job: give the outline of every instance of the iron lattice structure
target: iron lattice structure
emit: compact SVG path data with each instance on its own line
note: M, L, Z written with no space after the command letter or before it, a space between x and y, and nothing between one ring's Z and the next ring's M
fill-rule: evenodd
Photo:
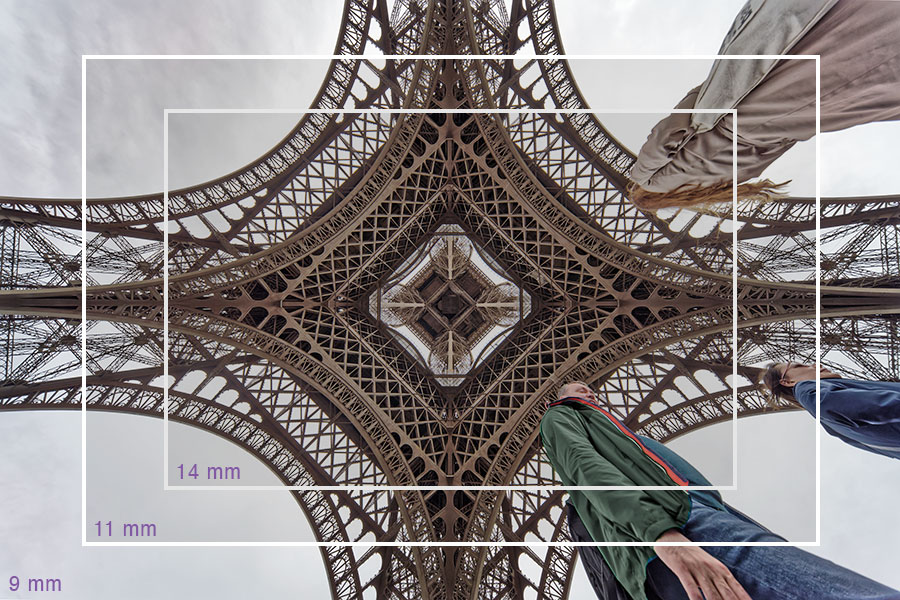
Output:
M753 380L759 360L811 358L814 351L815 204L811 198L794 198L741 209L737 253L720 219L699 238L688 233L704 216L668 220L636 210L622 196L632 157L591 114L552 115L539 110L587 108L565 61L491 59L498 55L563 53L551 0L482 0L398 1L390 12L384 0L346 0L336 55L488 55L479 60L334 59L313 106L322 109L446 108L456 112L307 114L278 147L237 173L170 195L169 221L177 225L164 249L162 195L91 200L84 215L79 201L5 198L0 203L4 356L0 378L0 408L9 409L80 409L80 295L86 285L89 408L160 417L162 362L169 360L171 419L217 434L247 449L289 485L529 485L558 483L539 448L537 432L545 398L566 378L593 383L616 413L635 430L661 441L731 417L732 386L737 387L741 416L774 411ZM567 540L561 492L522 490L292 491L320 541L373 541L372 548L325 546L322 551L334 598L459 598L566 598L575 556L572 547L468 546L473 541ZM824 199L822 203L822 355L844 373L889 379L897 378L898 201L893 197ZM431 252L429 267L387 292L414 260ZM430 351L459 377L443 379L428 367ZM458 542L458 546L383 547L378 542ZM477 357L459 358L493 335L491 326L505 331ZM737 295L739 335L736 357L731 338L733 295ZM473 107L537 110L507 115L468 113ZM162 319L170 323L170 353L163 357ZM87 220L87 252L79 252L81 219ZM436 249L435 242L449 231L461 239ZM167 291L162 286L163 251L171 274ZM737 261L740 285L732 287L731 261ZM362 566L378 572L370 581L359 579ZM87 261L88 281L78 280L82 260ZM392 312L386 317L372 307L382 301ZM734 359L743 378L729 379ZM227 383L211 392L214 377Z

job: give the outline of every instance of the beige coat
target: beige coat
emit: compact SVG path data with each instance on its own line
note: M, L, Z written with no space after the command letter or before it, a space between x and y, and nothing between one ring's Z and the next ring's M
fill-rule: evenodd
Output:
M821 132L836 131L864 123L900 119L900 2L871 0L841 0L790 49L791 54L821 55ZM786 59L779 62L736 106L738 117L737 153L738 180L742 182L759 176L765 168L797 142L811 138L815 133L815 61ZM667 192L684 185L708 185L732 180L732 146L734 122L730 114L721 118L712 129L698 134L689 114L672 114L656 125L641 150L631 173L631 178L649 192ZM694 108L699 86L690 92L675 108Z

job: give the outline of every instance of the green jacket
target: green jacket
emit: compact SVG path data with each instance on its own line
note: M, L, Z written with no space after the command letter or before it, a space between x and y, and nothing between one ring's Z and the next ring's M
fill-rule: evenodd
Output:
M646 448L635 435L610 414L592 405L569 402L548 408L541 422L540 431L545 451L564 485L629 486L670 486L687 485L687 481L683 479L655 454ZM691 502L686 491L673 490L625 490L569 491L570 499L593 540L609 542L654 542L667 529L684 527L691 510ZM655 555L652 546L600 546L599 550L619 582L635 600L645 600L646 565Z

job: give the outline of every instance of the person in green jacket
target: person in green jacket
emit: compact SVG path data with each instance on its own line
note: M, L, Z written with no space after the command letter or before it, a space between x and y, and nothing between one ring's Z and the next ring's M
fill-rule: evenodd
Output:
M539 428L547 456L565 486L605 486L606 490L569 490L570 502L592 541L622 542L641 545L597 547L602 557L601 565L608 567L623 590L634 600L646 600L648 595L665 600L753 600L814 598L824 600L900 600L900 593L798 548L787 546L669 546L662 543L766 542L783 544L787 541L722 503L717 493L682 489L689 485L708 485L708 481L685 460L658 442L635 435L602 405L588 385L576 381L560 387L557 401L550 403Z

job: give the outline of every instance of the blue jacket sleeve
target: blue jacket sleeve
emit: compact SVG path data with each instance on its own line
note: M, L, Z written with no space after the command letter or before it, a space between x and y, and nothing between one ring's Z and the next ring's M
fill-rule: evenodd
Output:
M872 382L841 379L837 381L822 381L823 396L820 405L823 419L832 420L848 426L888 425L900 425L900 384L888 382ZM796 384L795 393L797 399L811 414L816 415L815 392L815 381L803 381Z
M856 447L900 459L900 383L837 379L821 381L822 396L819 408L821 412L821 424L829 433ZM795 386L795 397L809 413L816 415L815 381L800 381Z

